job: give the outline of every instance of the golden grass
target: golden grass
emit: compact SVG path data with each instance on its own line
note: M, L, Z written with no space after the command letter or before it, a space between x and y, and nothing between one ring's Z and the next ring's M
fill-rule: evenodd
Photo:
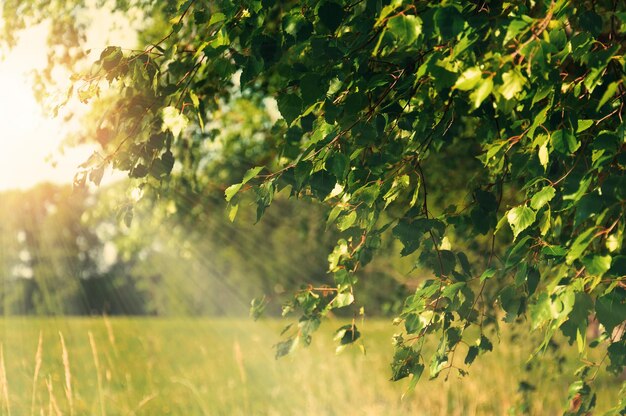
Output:
M71 373L70 365L69 360L69 356L62 333L59 331L59 335L62 352L62 360L64 369L65 383L64 387L66 398L68 402L70 413L71 416L74 416L73 396L72 392Z
M31 405L31 416L35 416L35 402L37 394L37 383L42 364L43 342L43 333L40 329L37 348L35 356L35 368L33 378L32 394Z
M97 349L95 341L92 332L88 331L89 344L90 344L95 369L97 384L98 401L100 405L100 412L101 416L105 416L106 412L105 411L102 382L100 363Z
M11 410L9 394L7 374L5 363L4 352L4 344L0 342L0 384L2 393L4 409L6 409L6 415L11 416Z
M555 371L560 364L569 371L579 365L575 350L567 348L562 360L557 350L548 353L537 367L524 371L524 364L530 351L526 334L501 334L501 344L494 342L496 350L479 358L467 377L461 378L454 372L432 381L424 380L401 401L407 382L389 383L392 348L390 338L396 328L383 320L366 320L362 328L367 355L354 348L335 356L331 330L341 322L327 322L310 347L278 361L274 360L272 348L285 321L266 320L255 323L245 319L167 319L145 318L69 318L65 319L7 318L0 322L0 334L4 335L0 349L0 377L3 414L102 415L363 415L486 415L521 414L520 409L528 405L531 415L559 414L567 401L567 388L571 380ZM608 377L597 379L599 411L609 409L618 396L619 381ZM528 397L517 389L521 379L535 386L536 394ZM65 390L66 400L58 400L54 391ZM459 351L459 363L465 356Z

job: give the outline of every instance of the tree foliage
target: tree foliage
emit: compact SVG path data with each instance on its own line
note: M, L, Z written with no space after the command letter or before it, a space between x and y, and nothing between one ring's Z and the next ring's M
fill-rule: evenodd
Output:
M403 331L395 337L392 380L411 376L413 385L426 370L432 378L454 370L463 374L476 357L494 347L489 328L526 319L546 336L536 352L543 350L559 330L577 346L585 364L572 388L572 414L578 414L593 406L594 396L589 386L600 366L617 373L623 369L626 345L623 328L626 317L626 251L624 244L626 185L626 138L624 121L626 8L623 2L610 0L586 1L438 2L366 1L171 1L156 5L144 1L115 3L118 8L136 7L169 23L160 39L151 39L137 52L109 45L87 72L75 76L75 92L84 102L97 98L104 84L116 91L93 136L103 145L103 156L91 159L75 182L98 181L109 164L159 190L171 176L203 175L196 148L219 142L218 136L230 128L219 121L238 99L266 107L273 97L281 117L242 139L264 143L263 155L224 190L233 218L245 194L254 196L259 219L282 189L295 198L320 200L329 207L327 223L343 233L328 259L334 287L309 287L297 292L284 311L298 311L300 319L276 350L279 357L308 340L330 310L351 306L360 269L369 263L384 239L398 239L402 253L432 274L408 299L396 321ZM607 359L595 364L587 361L586 327L593 313L606 330ZM463 177L467 196L453 200L446 194L448 178ZM37 2L6 2L5 17L20 5L20 13L38 15ZM336 337L342 346L360 338L355 324L340 328ZM470 241L487 241L487 250L471 262L463 249ZM436 351L427 357L422 350L426 336L440 340ZM446 158L464 148L466 163ZM434 183L441 196L433 203Z

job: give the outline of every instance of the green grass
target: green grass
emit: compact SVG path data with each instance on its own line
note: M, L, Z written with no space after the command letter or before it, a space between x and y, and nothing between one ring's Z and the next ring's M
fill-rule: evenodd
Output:
M507 414L511 408L522 404L525 398L518 391L518 383L522 378L538 388L530 400L531 414L558 414L567 400L568 379L555 371L556 357L549 354L538 367L527 373L522 368L529 351L522 336L512 345L509 334L493 352L479 358L467 377L462 379L453 371L445 382L445 374L435 381L421 381L414 392L402 398L407 382L390 383L389 363L392 352L390 338L395 328L386 321L367 319L362 327L367 354L363 355L358 349L349 349L336 356L330 331L340 323L326 323L310 347L278 361L274 359L272 347L284 322L271 320L256 322L240 319L61 318L57 319L7 318L0 322L0 331L6 378L0 373L0 404L3 414L20 415L167 415L257 415L318 415L333 414L356 415L382 415L411 414L440 415ZM619 381L600 377L597 381L599 409L608 409L617 398ZM568 351L564 366L569 367L577 365L574 352ZM65 366L59 332L63 337L67 352ZM42 348L37 359L38 340L41 332ZM38 360L41 365L33 384Z

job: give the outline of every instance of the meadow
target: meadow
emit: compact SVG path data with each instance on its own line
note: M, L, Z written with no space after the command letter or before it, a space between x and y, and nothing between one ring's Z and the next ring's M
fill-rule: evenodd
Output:
M568 380L558 374L556 366L578 366L575 350L565 348L565 357L549 351L538 366L528 369L524 365L530 351L524 334L501 334L493 352L480 357L470 369L470 374L462 379L455 371L430 382L424 378L413 392L406 392L407 381L390 382L391 336L396 329L386 320L366 319L362 327L366 355L356 347L335 355L332 332L341 322L326 323L314 339L311 346L283 359L275 360L272 347L279 339L279 332L286 321L234 319L83 318L4 318L0 323L1 348L0 377L0 407L5 415L399 415L448 415L559 414L567 401ZM598 377L598 411L609 409L617 397L620 383L616 379ZM531 395L519 386L521 380L534 389Z

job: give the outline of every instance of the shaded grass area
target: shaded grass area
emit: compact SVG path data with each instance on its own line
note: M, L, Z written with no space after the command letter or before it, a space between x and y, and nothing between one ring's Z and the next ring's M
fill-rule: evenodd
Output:
M40 414L65 415L303 415L391 415L402 414L433 415L518 414L525 407L533 414L559 414L567 401L567 388L571 380L555 371L559 365L571 370L578 366L575 350L567 347L565 355L549 350L539 365L526 371L524 365L529 353L527 334L501 334L501 343L494 342L495 351L480 357L470 369L470 375L461 379L454 369L445 382L446 373L433 381L422 380L414 391L403 396L408 382L390 383L391 336L396 329L387 320L366 320L361 328L367 352L364 356L356 347L335 356L332 332L341 322L325 323L309 348L277 361L272 348L285 321L265 320L256 323L243 319L67 318L5 318L0 324L4 371L0 371L0 402L3 414L20 415ZM620 381L607 376L597 378L598 410L610 408L618 396ZM520 380L533 386L535 390L530 397L519 390Z

